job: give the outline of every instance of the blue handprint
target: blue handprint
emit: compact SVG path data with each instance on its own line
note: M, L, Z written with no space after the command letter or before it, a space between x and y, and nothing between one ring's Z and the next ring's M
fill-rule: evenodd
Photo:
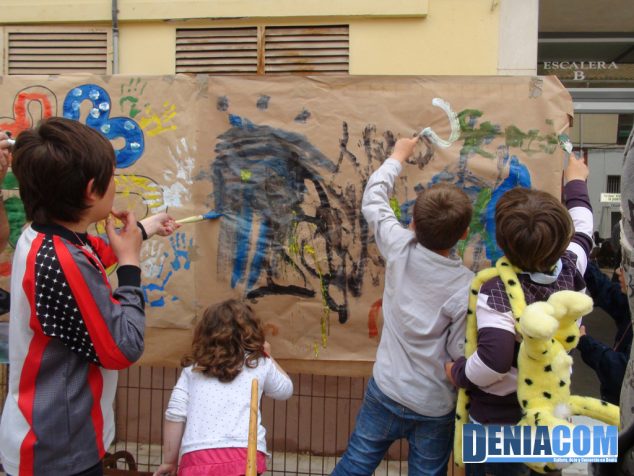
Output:
M142 129L133 119L122 117L109 118L111 101L107 92L102 88L94 84L85 84L72 89L67 95L64 101L63 108L64 117L75 120L79 120L81 103L85 101L90 101L93 107L90 111L86 120L86 125L98 131L110 140L121 137L126 141L123 148L115 151L117 168L123 168L128 167L135 163L141 156L144 150L144 138Z
M189 270L191 265L191 260L190 251L193 247L193 238L187 239L185 233L177 233L170 237L170 245L173 252L174 258L169 264L171 269L164 276L165 266L168 261L169 253L165 252L158 272L156 278L161 280L160 284L152 283L141 286L145 301L152 307L165 307L166 286L174 274L181 269L185 270ZM172 296L171 301L179 300L177 296ZM154 295L158 294L158 297L153 298L150 294Z

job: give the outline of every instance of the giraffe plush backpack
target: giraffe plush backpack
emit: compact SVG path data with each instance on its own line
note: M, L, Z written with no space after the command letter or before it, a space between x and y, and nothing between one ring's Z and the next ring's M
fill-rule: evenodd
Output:
M592 310L592 299L583 293L572 291L560 291L552 294L547 301L539 301L527 306L522 288L517 276L518 269L513 267L506 258L501 257L495 267L486 269L477 274L471 285L467 320L465 353L467 358L477 350L476 303L480 288L485 282L498 276L503 281L515 321L516 332L522 336L518 359L517 394L522 410L522 419L516 424L522 426L547 426L551 428L560 425L572 427L569 421L570 415L585 415L612 425L619 425L619 407L594 398L569 395L572 359L567 353L577 345L579 337L578 319ZM454 461L462 467L462 445L463 425L469 421L469 397L466 389L460 389L456 409L456 427L454 445ZM561 469L561 464L532 463L527 466L540 473Z

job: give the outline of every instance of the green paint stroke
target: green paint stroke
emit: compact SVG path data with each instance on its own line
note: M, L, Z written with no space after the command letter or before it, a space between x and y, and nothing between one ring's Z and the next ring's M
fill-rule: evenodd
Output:
M486 188L480 190L473 204L473 210L472 219L469 226L469 231L465 240L459 240L457 247L457 251L460 257L463 258L466 248L472 237L479 235L483 241L486 240L485 219L485 210L491 199L492 191L490 188Z
M312 256L314 263L320 282L322 302L322 315L320 320L321 334L321 344L322 348L326 348L327 346L329 330L329 322L330 310L327 301L327 289L323 277L322 271L316 256L315 248L311 245L305 243L304 248L304 252Z
M5 177L1 187L4 190L17 190L19 189L19 185L16 177L15 176L12 171L8 171Z
M477 154L487 158L495 159L495 154L485 150L484 146L491 143L497 137L503 136L507 146L519 148L528 155L539 153L553 154L557 150L558 138L555 133L540 135L538 129L532 129L525 132L514 125L510 125L502 132L500 126L487 121L478 123L484 112L474 109L467 109L460 112L458 116L461 132L461 138L464 142L461 151L461 155ZM545 124L552 125L554 121L547 119Z
M400 205L397 198L395 197L391 197L389 202L392 209L397 219L400 220L401 218L401 212Z
M11 246L15 248L15 246L26 222L26 216L23 203L18 197L8 197L4 203L7 214L10 230L9 242Z

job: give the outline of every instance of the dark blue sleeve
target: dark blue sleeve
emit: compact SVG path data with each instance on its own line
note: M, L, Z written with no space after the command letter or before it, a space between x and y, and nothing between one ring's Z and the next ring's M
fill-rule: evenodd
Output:
M584 275L584 280L590 295L594 301L595 306L601 307L611 316L618 325L626 321L629 323L630 318L628 312L629 305L627 297L621 290L619 283L612 282L598 267L595 263L589 262L587 269Z
M602 392L613 397L612 401L618 401L618 397L623 381L628 360L628 356L624 353L615 351L608 346L586 335L581 337L577 347L581 354L583 361L594 370L601 384Z

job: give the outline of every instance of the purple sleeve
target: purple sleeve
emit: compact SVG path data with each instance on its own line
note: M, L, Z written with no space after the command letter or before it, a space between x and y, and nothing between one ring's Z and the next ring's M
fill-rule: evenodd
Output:
M487 378L487 374L491 371L501 374L509 372L513 365L515 350L515 335L505 330L491 327L486 327L478 330L478 341L477 354L479 363L470 367L470 372L477 372L481 374L480 378ZM466 372L467 360L463 358L457 360L452 369L452 376L457 386L465 388L472 388L476 386L467 376ZM471 376L477 381L476 375Z
M452 378L456 386L460 388L473 389L478 387L468 379L466 375L466 365L467 359L464 357L460 357L455 361L451 371Z
M566 184L564 190L565 204L571 214L575 227L575 233L571 241L581 247L587 256L589 255L593 245L591 236L593 227L592 218L592 208L590 202L586 181L582 180L573 180ZM585 214L583 209L587 210Z

